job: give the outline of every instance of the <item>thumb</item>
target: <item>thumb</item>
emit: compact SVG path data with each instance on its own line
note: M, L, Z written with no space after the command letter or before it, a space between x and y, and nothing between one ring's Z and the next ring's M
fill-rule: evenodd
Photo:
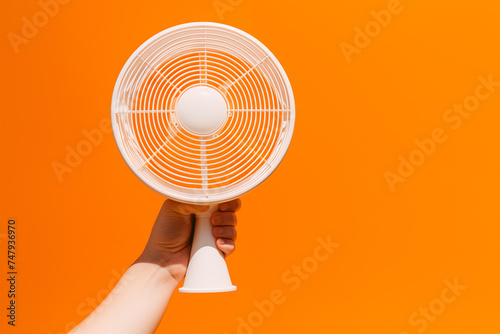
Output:
M203 205L189 204L180 202L170 199L169 199L165 201L163 206L167 209L173 211L182 215L187 215L199 213L207 211L210 207L209 205Z
M188 204L184 204L185 209L188 213L186 214L193 214L205 212L208 210L209 210L210 206L208 205L204 205Z

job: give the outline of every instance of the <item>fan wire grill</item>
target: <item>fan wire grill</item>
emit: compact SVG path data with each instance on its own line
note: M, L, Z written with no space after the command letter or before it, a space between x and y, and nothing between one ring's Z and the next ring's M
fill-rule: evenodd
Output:
M244 34L213 25L198 25L155 36L132 56L118 88L117 103L113 111L122 146L130 160L129 166L153 188L168 189L181 193L209 197L243 186L247 188L261 182L271 169L276 167L288 145L293 119L293 98L289 92L289 83L280 66L267 49ZM227 107L227 121L215 132L205 135L191 133L180 124L175 111L176 104L183 92L195 86L205 86L215 89L224 97Z

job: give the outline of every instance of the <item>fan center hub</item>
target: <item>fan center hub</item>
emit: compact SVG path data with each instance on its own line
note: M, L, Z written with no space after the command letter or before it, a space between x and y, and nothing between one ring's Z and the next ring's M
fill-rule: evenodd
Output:
M228 112L225 99L218 90L205 86L198 86L188 89L181 95L177 103L175 110L178 119L181 125L190 132L201 135L209 134L220 128L225 122L228 116Z

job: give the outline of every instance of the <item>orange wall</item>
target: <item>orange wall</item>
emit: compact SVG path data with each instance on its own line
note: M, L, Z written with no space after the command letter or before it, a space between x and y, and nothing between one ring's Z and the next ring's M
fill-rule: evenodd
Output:
M500 76L500 3L496 1L362 1L275 1L251 0L115 1L75 0L44 10L39 1L7 1L0 4L1 88L1 140L0 263L1 333L61 333L83 319L142 250L163 198L146 187L128 169L120 155L108 127L112 90L120 69L134 50L150 36L171 26L189 21L214 21L232 25L253 34L273 51L287 72L294 90L297 110L296 129L289 152L275 174L244 198L239 218L237 252L227 261L238 292L213 295L175 295L157 333L201 332L206 333L491 333L500 332L499 210ZM17 219L17 327L7 326L6 236L8 218ZM64 165L68 150L84 149L85 130L103 133L85 156L71 161L72 167L58 178L53 168L54 161ZM327 254L318 239L334 243ZM28 29L34 18L39 27Z

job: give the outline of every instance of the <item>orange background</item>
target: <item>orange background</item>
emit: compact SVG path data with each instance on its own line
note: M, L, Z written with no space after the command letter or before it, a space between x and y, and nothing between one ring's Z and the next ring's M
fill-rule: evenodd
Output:
M447 109L473 95L480 75L500 82L499 3L495 1L401 1L402 10L347 62L339 46L343 42L353 45L357 27L363 29L373 18L369 11L387 9L387 1L303 1L221 0L231 8L220 17L211 1L69 1L16 53L8 39L9 33L22 34L23 17L30 19L42 9L37 1L1 1L1 206L0 247L2 275L0 286L1 333L62 333L80 321L116 282L114 277L133 262L144 246L163 198L143 185L124 164L110 132L60 183L51 165L56 161L64 164L67 146L74 148L85 139L82 130L98 129L100 120L109 119L112 89L122 66L135 49L152 35L173 25L193 21L219 21L247 31L268 46L284 66L294 89L297 112L295 133L288 154L274 175L252 192L242 197L243 207L239 215L237 251L228 261L233 282L239 287L235 293L184 296L176 292L157 333L237 333L239 322L258 310L253 302L269 299L272 290L281 289L287 299L251 331L257 333L490 333L500 332L499 205L500 86L455 131L442 119ZM434 128L443 128L448 138L392 192L384 176L385 171L397 172L400 154L406 158L418 148L413 141L429 138ZM18 307L16 328L6 326L6 243L7 219L17 218ZM281 276L313 255L317 237L329 237L341 246L294 290ZM447 281L456 279L467 288L425 325L410 324L409 318L422 307L436 306Z

